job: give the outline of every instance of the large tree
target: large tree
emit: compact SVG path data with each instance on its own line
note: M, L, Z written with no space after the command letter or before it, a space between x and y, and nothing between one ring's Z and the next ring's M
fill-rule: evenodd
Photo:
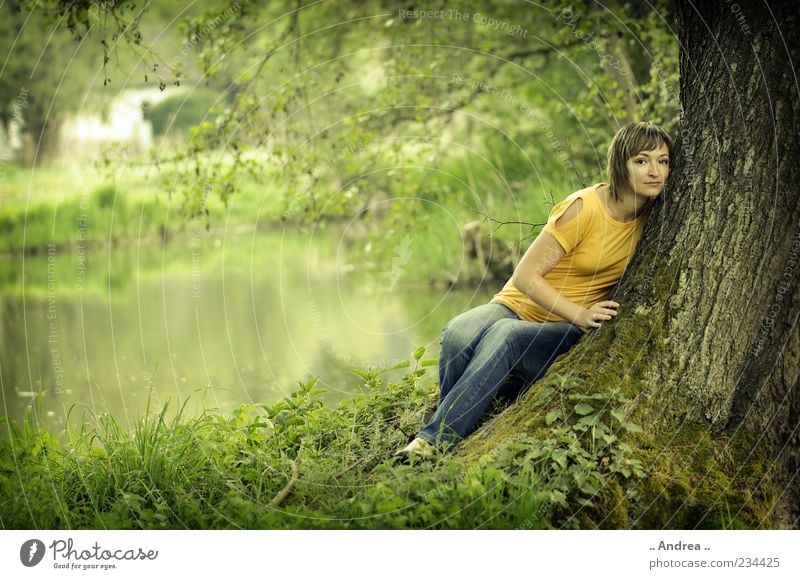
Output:
M797 325L800 308L800 192L799 96L796 78L800 38L786 32L797 29L798 7L792 3L695 3L679 0L677 4L682 114L673 171L662 201L656 206L630 269L620 283L617 299L623 306L619 317L587 337L553 366L543 384L561 372L581 376L585 392L602 392L617 384L633 400L626 409L643 430L625 435L644 464L645 477L628 483L585 515L598 525L691 527L716 525L712 515L726 509L732 517L762 526L797 527L800 514L799 438L800 420L800 332ZM486 425L465 443L464 456L473 459L492 450L519 431L544 432L545 412L534 406L540 388L533 388L518 402Z

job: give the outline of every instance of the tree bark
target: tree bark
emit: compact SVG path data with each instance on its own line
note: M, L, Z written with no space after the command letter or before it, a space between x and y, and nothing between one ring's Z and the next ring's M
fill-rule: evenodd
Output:
M603 391L616 384L633 398L632 417L646 432L626 436L646 462L647 478L619 482L634 499L609 499L583 520L585 525L690 528L718 525L716 515L725 510L748 526L797 528L800 506L800 332L797 325L800 307L800 172L798 136L800 105L796 75L800 42L797 35L798 7L793 3L696 3L676 1L680 59L682 117L670 180L649 221L634 260L619 285L615 298L623 305L619 317L588 336L552 366L548 375L522 398L464 442L462 452L467 461L477 459L521 431L531 433L544 429L542 413L532 407L537 388L558 373L580 376L587 392Z

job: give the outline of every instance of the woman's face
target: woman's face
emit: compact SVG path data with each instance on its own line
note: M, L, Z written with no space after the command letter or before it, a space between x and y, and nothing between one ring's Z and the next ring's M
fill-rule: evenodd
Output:
M669 173L669 150L666 144L662 144L659 148L645 151L641 151L627 161L627 166L631 187L636 195L651 198L657 197L662 191Z

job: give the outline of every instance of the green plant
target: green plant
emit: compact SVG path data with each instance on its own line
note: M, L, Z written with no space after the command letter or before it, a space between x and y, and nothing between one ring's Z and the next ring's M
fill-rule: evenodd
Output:
M108 210L114 207L118 197L118 187L114 184L108 184L97 187L92 194L92 202L98 207L103 210Z
M478 461L467 465L456 453L440 452L433 461L408 465L394 462L392 453L415 435L435 403L436 393L420 386L420 379L435 361L424 359L424 346L392 369L405 368L407 372L395 383L380 379L391 369L352 369L364 382L365 393L343 400L335 408L322 403L324 392L317 378L299 382L295 392L272 404L243 405L229 416L205 413L193 418L185 416L185 402L172 416L167 405L140 418L128 431L111 416L84 417L64 444L35 422L35 407L21 429L9 424L9 439L0 441L0 525L6 528L527 528L579 525L574 514L590 506L613 480L642 476L642 468L614 430L636 431L621 412L626 400L618 391L589 396L580 393L577 379L565 378L538 393L537 406L549 410L550 434L540 438L522 434Z
M211 109L219 101L219 94L211 90L199 88L188 94L179 94L168 98L148 108L145 113L145 119L151 121L154 135L162 135L170 131L187 131L204 120L213 117Z
M517 465L519 470L534 469L547 488L550 501L566 513L577 510L574 506L592 508L603 491L612 488L612 483L617 476L625 479L644 476L643 464L633 456L633 449L619 438L622 432L641 432L641 428L628 419L624 406L631 401L618 389L592 394L580 393L580 380L573 377L560 377L540 390L533 405L545 414L544 421L548 428L547 435L536 437L522 432L499 453L495 464L503 469Z

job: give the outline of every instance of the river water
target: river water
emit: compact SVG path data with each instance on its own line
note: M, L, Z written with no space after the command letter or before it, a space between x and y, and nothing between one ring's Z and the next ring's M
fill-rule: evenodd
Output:
M362 391L361 381L349 368L388 367L408 358L415 347L426 346L426 359L438 356L438 335L445 322L462 311L490 300L491 290L432 290L426 285L405 283L390 264L369 266L347 251L340 235L334 231L292 231L189 234L171 239L168 244L135 242L90 250L50 248L35 256L18 256L0 261L0 379L3 392L0 413L20 422L40 398L39 420L57 432L77 427L84 416L88 419L110 412L122 427L130 429L149 406L156 411L168 402L172 411L185 402L186 413L192 416L204 410L227 413L242 404L270 403L298 389L298 381L318 376L329 403ZM433 365L424 380L433 387L437 368ZM400 379L397 370L386 378Z

